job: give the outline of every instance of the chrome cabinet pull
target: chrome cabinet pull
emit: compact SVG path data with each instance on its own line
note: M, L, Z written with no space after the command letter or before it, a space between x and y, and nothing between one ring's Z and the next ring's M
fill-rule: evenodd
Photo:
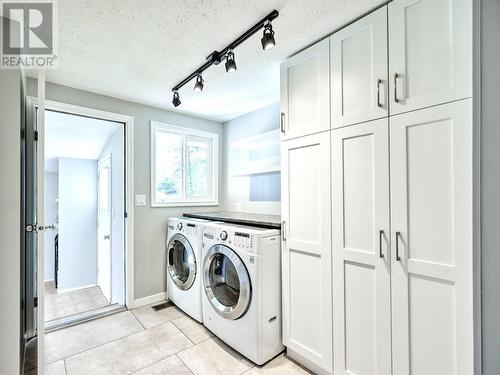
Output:
M380 86L382 82L381 78L380 80L379 78L377 81L377 106L381 108L383 107L383 105L380 101Z
M379 233L379 256L380 258L384 258L384 256L382 248L382 242L384 231L385 230L380 230Z
M400 76L398 73L394 73L394 101L397 103L399 103L399 101L397 93L397 79L401 77Z
M282 240L285 242L287 240L286 235L286 222L284 221L283 220L281 224L282 228L281 227L282 235Z
M285 134L285 113L283 112L281 112L280 123L281 132L284 134Z
M396 233L396 260L399 261L401 260L399 253L399 238L401 235L401 234L398 230Z

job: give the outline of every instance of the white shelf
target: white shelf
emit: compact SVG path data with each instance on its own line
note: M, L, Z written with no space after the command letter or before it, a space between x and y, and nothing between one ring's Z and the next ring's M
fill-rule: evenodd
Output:
M234 148L243 149L253 149L266 147L274 145L279 145L280 139L279 128L274 130L259 134L254 136L231 142L230 146Z

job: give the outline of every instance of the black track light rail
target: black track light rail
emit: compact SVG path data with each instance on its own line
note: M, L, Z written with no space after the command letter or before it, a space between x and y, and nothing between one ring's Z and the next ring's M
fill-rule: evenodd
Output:
M269 22L275 19L279 16L279 12L276 10L274 10L250 28L221 51L214 51L207 57L207 61L175 86L172 89L173 93L177 91L186 84L198 75L213 65L218 65L225 57L228 52L234 49L264 27L268 21Z

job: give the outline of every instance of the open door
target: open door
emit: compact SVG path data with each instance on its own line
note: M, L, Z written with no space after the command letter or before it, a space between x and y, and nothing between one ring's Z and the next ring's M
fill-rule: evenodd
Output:
M112 211L111 202L111 154L98 162L98 240L97 263L98 267L97 272L97 281L100 288L106 299L111 303L111 243L112 239L111 230L111 215Z
M44 184L44 151L43 146L44 122L45 75L42 71L38 76L39 85L38 96L38 105L30 98L26 98L25 107L25 115L23 127L22 164L22 202L24 233L22 264L22 296L23 302L22 306L24 355L24 371L36 369L38 375L44 375L44 310L43 306L44 296L44 226L43 222L44 212L44 194L43 190Z

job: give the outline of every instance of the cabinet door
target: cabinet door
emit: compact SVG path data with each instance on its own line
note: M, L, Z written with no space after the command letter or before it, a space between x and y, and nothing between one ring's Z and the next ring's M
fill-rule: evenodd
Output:
M334 128L388 116L388 103L387 99L388 87L387 24L387 7L385 6L334 34L330 39L331 52L332 100L332 127Z
M330 136L329 131L317 134L282 142L282 217L285 222L283 246L283 299L284 345L308 361L315 372L332 373L332 307L331 262L330 169Z
M327 38L283 62L281 66L281 124L282 138L292 138L324 131L330 129L330 102L329 95L330 91L329 46L329 39Z
M391 115L469 97L472 95L472 0L396 0L389 4L389 34Z
M388 119L381 119L370 122L334 130L332 134L332 198L333 228L332 239L333 249L334 323L333 327L334 341L334 374L355 374L386 375L391 373L390 247L389 192L389 146Z
M402 375L409 374L473 374L472 229L472 98L392 117L391 118L391 195L392 247L393 357L394 374Z

